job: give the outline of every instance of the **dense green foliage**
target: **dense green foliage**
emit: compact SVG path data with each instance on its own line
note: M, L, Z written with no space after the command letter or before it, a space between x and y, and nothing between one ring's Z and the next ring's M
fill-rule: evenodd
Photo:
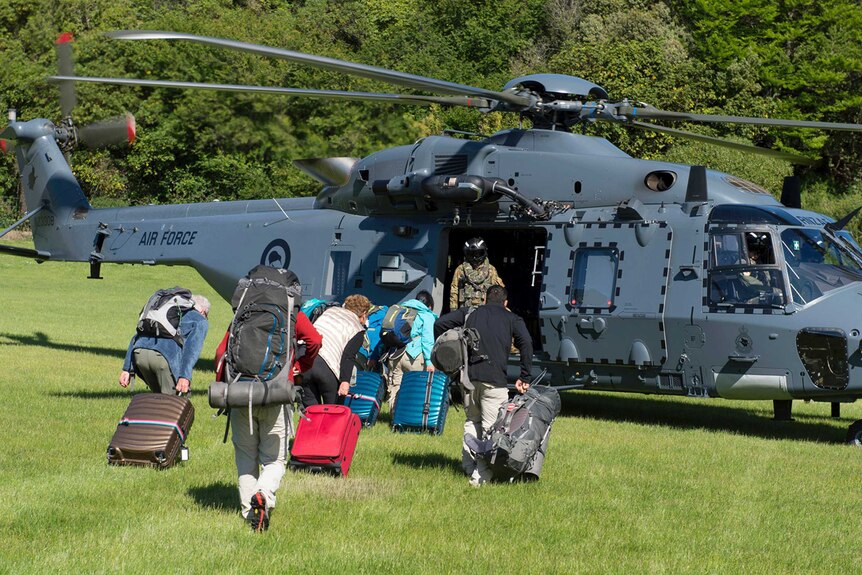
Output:
M554 72L581 76L604 86L614 99L628 97L673 110L855 122L862 122L862 10L855 0L722 2L717 0L477 0L368 0L283 2L275 0L199 0L177 3L133 0L9 0L0 7L0 108L17 107L20 119L60 117L57 90L43 79L56 70L52 42L61 30L74 33L78 74L390 92L391 86L274 60L182 42L119 42L106 39L102 32L118 29L165 29L242 40L370 64L497 90L514 76L537 72ZM90 85L81 84L75 118L78 124L130 111L137 117L139 138L130 150L77 151L73 158L75 171L95 205L310 195L318 190L315 182L291 166L292 159L326 156L360 156L451 127L485 133L517 124L517 116L485 115L461 109L426 108L241 94ZM690 129L824 158L821 164L802 173L809 185L826 190L821 210L837 210L830 198L859 188L862 177L862 144L858 135L734 126L686 126ZM704 164L777 188L793 167L737 152L726 153L657 134L604 124L589 128L635 156ZM19 210L13 160L0 157L0 223L12 221Z
M841 444L849 422L862 417L862 405L843 405L842 419L830 419L828 404L794 402L794 422L772 422L771 402L567 391L562 393L563 409L552 430L547 460L539 483L470 488L459 470L463 410L450 409L443 436L391 434L386 406L376 427L362 432L348 479L288 473L283 481L269 531L258 536L240 519L232 445L222 443L224 417L212 418L204 390L213 373L213 354L220 335L213 326L193 378L194 425L189 435L190 461L169 470L109 467L104 452L130 397L115 381L139 308L155 287L179 283L212 298L211 325L225 326L231 310L189 267L111 265L102 281L87 280L87 264L54 262L39 265L28 259L3 257L0 262L0 395L5 406L0 436L0 572L15 574L71 573L332 574L596 574L855 574L860 570L860 550L851 541L860 517L859 449Z

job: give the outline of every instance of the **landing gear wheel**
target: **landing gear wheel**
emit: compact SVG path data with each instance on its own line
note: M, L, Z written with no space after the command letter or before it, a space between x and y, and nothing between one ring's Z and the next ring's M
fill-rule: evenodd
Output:
M849 428L846 437L846 443L857 447L862 448L862 420L856 420Z

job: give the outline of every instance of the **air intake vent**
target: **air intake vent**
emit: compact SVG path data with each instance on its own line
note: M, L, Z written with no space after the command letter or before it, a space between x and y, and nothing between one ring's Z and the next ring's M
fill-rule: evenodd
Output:
M468 156L464 154L456 155L441 155L435 156L435 174L444 175L458 175L466 173L468 164Z

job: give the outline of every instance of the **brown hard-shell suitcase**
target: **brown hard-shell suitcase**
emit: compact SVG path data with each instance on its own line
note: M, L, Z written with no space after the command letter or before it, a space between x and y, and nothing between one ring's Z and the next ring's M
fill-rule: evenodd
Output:
M166 468L175 463L194 420L194 409L189 399L183 397L152 393L142 393L134 396L119 423L107 450L107 458L109 464L151 466Z

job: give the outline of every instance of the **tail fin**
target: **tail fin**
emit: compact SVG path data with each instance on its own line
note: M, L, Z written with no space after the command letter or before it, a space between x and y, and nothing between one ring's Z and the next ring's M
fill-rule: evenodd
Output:
M20 181L23 190L28 215L33 232L33 239L39 259L87 260L88 249L67 240L64 233L72 222L86 219L91 206L74 176L58 144L68 137L64 129L56 127L49 120L37 119L26 122L13 122L0 134L0 138L14 140Z

